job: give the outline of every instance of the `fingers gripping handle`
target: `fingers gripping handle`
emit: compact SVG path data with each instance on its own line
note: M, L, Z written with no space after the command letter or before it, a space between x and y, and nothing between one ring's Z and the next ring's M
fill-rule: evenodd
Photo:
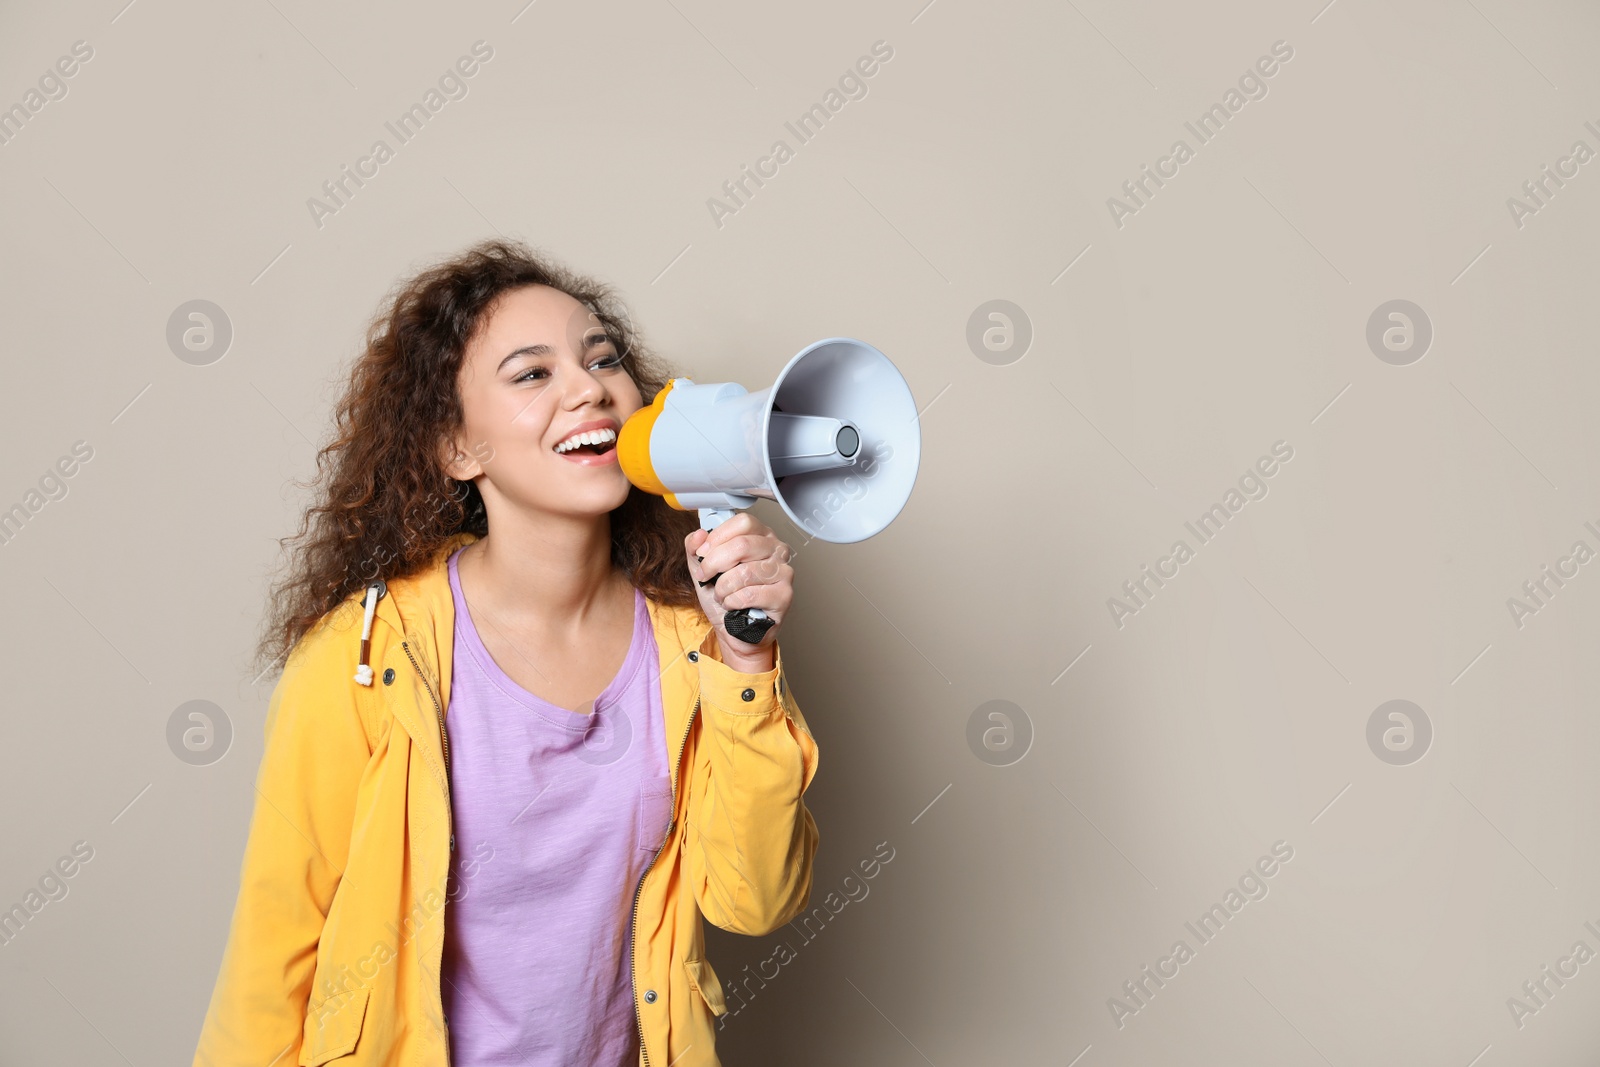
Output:
M740 608L725 612L723 624L728 634L737 639L754 645L759 644L775 621L760 608ZM734 509L700 508L699 512L701 529L709 531L735 514ZM710 586L720 577L720 573L698 583L702 587Z

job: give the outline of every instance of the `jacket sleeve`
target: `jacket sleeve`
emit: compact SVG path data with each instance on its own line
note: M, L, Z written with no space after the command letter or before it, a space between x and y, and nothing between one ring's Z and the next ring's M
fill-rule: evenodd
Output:
M194 1067L287 1067L298 1060L323 924L346 865L358 786L371 752L353 692L356 657L352 643L332 625L291 656L271 698L265 724L265 748L255 784L255 803L241 869L240 885L228 939L194 1059Z
M715 631L710 632L700 650L700 732L689 791L685 849L686 870L702 914L716 926L737 933L762 936L789 921L808 905L819 830L802 797L817 770L819 750L784 678L781 647L776 650L773 669L759 673L738 672L715 657Z

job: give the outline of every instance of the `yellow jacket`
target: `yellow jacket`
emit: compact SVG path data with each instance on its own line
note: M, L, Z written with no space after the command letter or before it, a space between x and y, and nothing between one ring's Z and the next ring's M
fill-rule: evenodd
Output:
M366 591L336 607L294 647L269 703L257 793L230 933L194 1060L196 1067L316 1067L329 1062L367 1067L432 1067L450 1062L439 981L448 867L453 861L446 730L454 633L454 605L445 565L450 551L477 538L457 534L423 572L380 584L367 659L360 650ZM699 607L668 607L650 600L649 611L658 648L674 812L667 839L637 886L631 935L635 1005L642 1038L642 1067L720 1067L714 1048L714 1017L727 1011L720 983L704 953L702 915L727 931L762 936L787 922L808 905L818 830L801 797L817 771L818 748L784 679L780 649L769 672L739 673L717 658L715 633ZM361 663L371 666L370 685L355 681Z

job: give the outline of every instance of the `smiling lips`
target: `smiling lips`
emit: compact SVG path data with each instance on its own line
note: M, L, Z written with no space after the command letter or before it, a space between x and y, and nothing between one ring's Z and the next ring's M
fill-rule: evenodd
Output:
M601 424L597 428L584 429L570 435L555 447L555 451L567 460L587 466L601 466L615 464L617 460L615 449L618 433L613 425Z
M585 446L594 446L597 451L603 451L615 444L617 437L617 432L609 427L573 434L556 446L556 452L563 453Z

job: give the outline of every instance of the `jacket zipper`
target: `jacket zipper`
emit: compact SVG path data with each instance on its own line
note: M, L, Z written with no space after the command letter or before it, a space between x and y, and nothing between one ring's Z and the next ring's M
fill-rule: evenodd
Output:
M449 843L450 852L454 851L453 815L451 798L450 775L450 766L448 750L448 740L442 707L429 682L409 648L408 642L402 641L402 647L424 684L435 706L440 733L444 759L447 824L450 830ZM445 1049L446 1064L449 1064L449 1042L446 1034ZM448 883L448 866L451 861L447 858L447 885Z
M409 648L408 642L403 641L402 646L424 684L435 706L441 739L444 762L447 806L447 815L450 815L450 767L447 735L443 710L426 677ZM451 840L451 849L454 849L453 832L453 816L449 821L452 827Z
M630 971L633 975L633 990L636 1018L644 1067L649 1067L648 1049L645 1043L641 1011L638 1000L639 996L634 949L637 930L637 907L645 879L665 845L665 840L662 847L657 849L651 860L640 877L633 901L630 929ZM677 763L673 770L672 811L665 833L669 836L676 819L676 804L683 751L694 720L700 708L700 699L697 693L696 701L685 729L679 748Z

